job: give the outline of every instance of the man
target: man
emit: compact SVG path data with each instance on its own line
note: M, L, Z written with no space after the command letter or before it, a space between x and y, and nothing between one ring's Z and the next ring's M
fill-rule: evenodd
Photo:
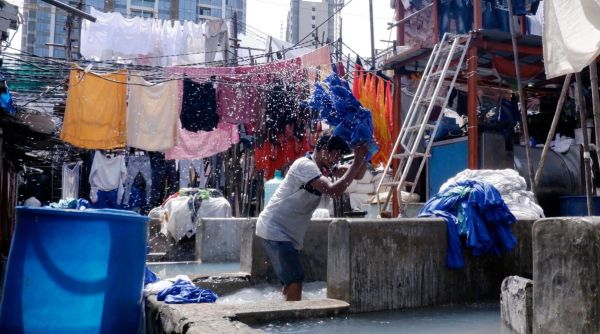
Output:
M347 144L340 138L332 135L328 132L324 132L317 142L315 152L298 159L292 164L284 179L265 208L258 217L256 228L256 235L261 238L262 243L270 259L276 274L283 285L282 291L287 301L297 301L301 299L302 283L304 276L303 269L301 265L298 250L302 248L305 234L312 215L319 204L322 194L330 196L341 196L350 184L360 173L364 172L365 158L369 147L365 144L359 144L354 150L354 162L337 181L332 183L322 172L330 173L332 169L341 159L342 155L349 152Z

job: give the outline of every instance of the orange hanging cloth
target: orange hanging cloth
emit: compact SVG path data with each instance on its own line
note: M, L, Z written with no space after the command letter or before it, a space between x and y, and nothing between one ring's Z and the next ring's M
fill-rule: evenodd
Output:
M376 155L372 159L372 164L377 165L382 163L386 163L391 151L391 136L387 122L385 99L385 81L375 76L375 82L377 83L376 94L374 101L374 108L372 113L373 117L374 131L375 137L379 145L380 149Z
M98 74L75 69L71 69L64 119L60 138L74 146L89 149L108 149L124 147L126 143L126 111L127 71L123 70L114 73L104 74Z

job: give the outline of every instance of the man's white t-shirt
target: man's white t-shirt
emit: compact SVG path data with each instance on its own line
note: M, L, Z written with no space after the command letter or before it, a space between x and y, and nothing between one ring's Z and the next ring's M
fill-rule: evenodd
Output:
M322 174L317 165L310 157L303 157L298 159L293 163L284 179L258 218L256 228L256 235L264 239L276 241L291 241L296 249L301 249L308 225L313 213L320 203L321 194L307 185L312 181L321 177Z

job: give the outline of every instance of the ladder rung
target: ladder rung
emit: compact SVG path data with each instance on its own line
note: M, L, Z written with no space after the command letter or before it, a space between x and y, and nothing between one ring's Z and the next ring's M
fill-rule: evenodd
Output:
M393 157L398 159L400 158L404 158L412 156L410 155L412 154L407 152L405 153L394 154ZM417 152L412 155L415 157L428 157L431 155L429 154L418 152Z
M445 75L449 74L453 76L457 72L453 70L449 70L445 71L441 70L439 71L437 71L430 74L430 76L435 77L442 75L444 72L445 74Z
M384 182L380 185L383 187L384 186L398 186L400 182L398 181L390 181L386 182ZM406 186L411 186L415 184L414 182L410 181L405 181L403 184Z
M422 127L424 127L426 130L429 129L433 130L435 127L435 125L433 124L422 124L420 125L408 126L406 129L406 131L417 131Z
M431 101L435 99L437 101L435 102L441 103L445 102L445 98L440 96L435 96L437 97L430 97L421 99L421 103L427 105L428 105L432 102Z

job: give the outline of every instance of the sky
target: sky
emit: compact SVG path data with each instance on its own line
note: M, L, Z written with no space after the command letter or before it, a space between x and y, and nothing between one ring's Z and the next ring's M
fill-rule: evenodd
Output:
M342 22L343 42L363 57L371 57L370 42L369 0L345 0L346 5L342 10ZM287 21L287 14L290 2L289 0L247 0L247 24L254 28L258 29L274 37L282 39L282 24L284 35ZM395 30L387 30L387 23L393 21L394 14L394 10L390 8L388 0L373 0L375 47L377 49L383 49L391 45L388 43L380 42L380 40L390 40L395 39ZM349 50L345 50L346 55Z
M370 43L369 0L345 0L346 6L342 9L343 39L346 44L363 58L371 56ZM252 27L276 38L284 39L285 30L290 1L286 0L247 0L247 24ZM379 41L395 39L395 30L387 30L387 23L392 22L394 15L394 10L390 8L388 0L373 0L375 49L384 49L392 44ZM19 29L12 43L13 47L20 48L21 40L21 29ZM22 14L23 0L9 0L7 2L18 5ZM349 50L345 48L344 53L348 54Z

